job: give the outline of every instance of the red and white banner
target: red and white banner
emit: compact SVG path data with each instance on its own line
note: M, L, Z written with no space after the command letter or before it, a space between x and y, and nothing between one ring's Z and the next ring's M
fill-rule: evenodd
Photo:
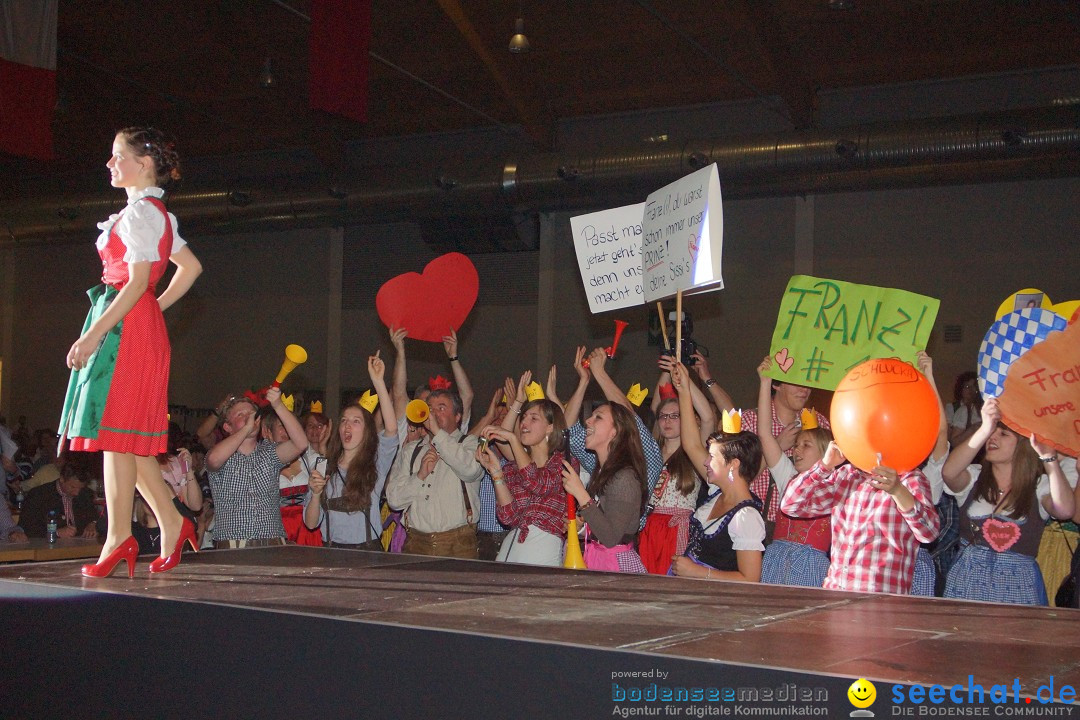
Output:
M310 8L311 28L309 51L309 84L310 104L312 108L343 116L359 122L365 122L367 118L367 106L370 38L371 34L371 0L312 0Z
M53 159L52 119L56 102L56 72L57 0L0 0L0 152L45 160Z

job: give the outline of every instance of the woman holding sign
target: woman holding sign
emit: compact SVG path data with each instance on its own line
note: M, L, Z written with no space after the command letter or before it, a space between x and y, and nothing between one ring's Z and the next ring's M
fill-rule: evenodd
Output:
M960 509L961 554L952 567L946 580L945 597L1036 605L1048 605L1043 578L1035 559L1046 520L1050 517L1068 520L1073 514L1075 506L1073 494L1056 451L1032 437L1027 440L1002 424L998 400L991 397L981 408L982 423L966 442L952 450L940 470L945 492L955 497ZM980 449L986 449L982 464L971 464Z

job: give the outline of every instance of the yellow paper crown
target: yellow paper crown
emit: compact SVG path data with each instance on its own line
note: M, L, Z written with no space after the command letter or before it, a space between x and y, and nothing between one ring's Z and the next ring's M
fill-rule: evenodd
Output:
M379 398L377 394L373 394L370 390L366 390L364 394L358 399L358 404L369 412L374 413L375 410L379 403Z
M735 434L741 432L742 426L742 418L740 410L733 410L729 413L726 409L722 414L722 429L724 433L731 434Z
M314 401L310 403L309 410L312 413L323 413L323 407L321 401Z
M536 381L532 381L525 389L527 398L527 401L545 399L545 395L543 389Z
M643 401L648 394L649 390L641 387L640 383L635 383L627 392L626 396L631 403L638 407L640 407Z
M800 417L801 426L803 430L814 429L819 427L816 412L813 408L809 409L803 408Z
M292 413L294 409L295 399L293 395L282 395L280 399L283 405Z

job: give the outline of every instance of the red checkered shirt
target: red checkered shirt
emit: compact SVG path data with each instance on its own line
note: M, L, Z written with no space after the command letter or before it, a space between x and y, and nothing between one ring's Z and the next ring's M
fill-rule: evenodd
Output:
M544 467L538 469L535 463L519 469L514 461L504 464L503 471L505 482L513 497L512 504L497 506L497 518L506 527L519 528L518 541L524 541L530 525L537 527L558 537L566 533L564 521L567 513L567 495L562 482L563 456L562 452L554 452ZM577 468L576 459L571 463Z
M754 478L750 485L751 491L764 502L768 499L768 506L765 510L767 520L775 521L780 498L779 493L774 490L772 497L768 498L768 491L772 480L768 468L766 466L759 475ZM742 430L757 433L757 411L752 409L742 411ZM772 418L772 437L778 437L785 427L776 415L775 404L771 402ZM823 415L815 410L819 427L832 430L828 419ZM790 457L794 448L789 448L785 453Z
M872 476L850 465L844 465L829 472L819 463L790 481L781 503L782 512L799 517L815 517L831 512L832 524L831 560L823 588L868 592L910 593L916 557L920 542L928 543L937 538L941 521L931 499L930 484L921 471L914 470L902 475L899 479L914 497L914 507L908 512L901 512L890 495L865 482Z

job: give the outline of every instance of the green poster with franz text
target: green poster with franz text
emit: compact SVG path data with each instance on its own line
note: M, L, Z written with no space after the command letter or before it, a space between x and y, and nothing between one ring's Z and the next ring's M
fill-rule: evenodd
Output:
M790 279L781 302L770 350L774 362L767 376L780 381L833 391L850 368L868 359L895 357L914 364L916 353L925 348L940 306L940 300L907 291L852 283L797 274Z

